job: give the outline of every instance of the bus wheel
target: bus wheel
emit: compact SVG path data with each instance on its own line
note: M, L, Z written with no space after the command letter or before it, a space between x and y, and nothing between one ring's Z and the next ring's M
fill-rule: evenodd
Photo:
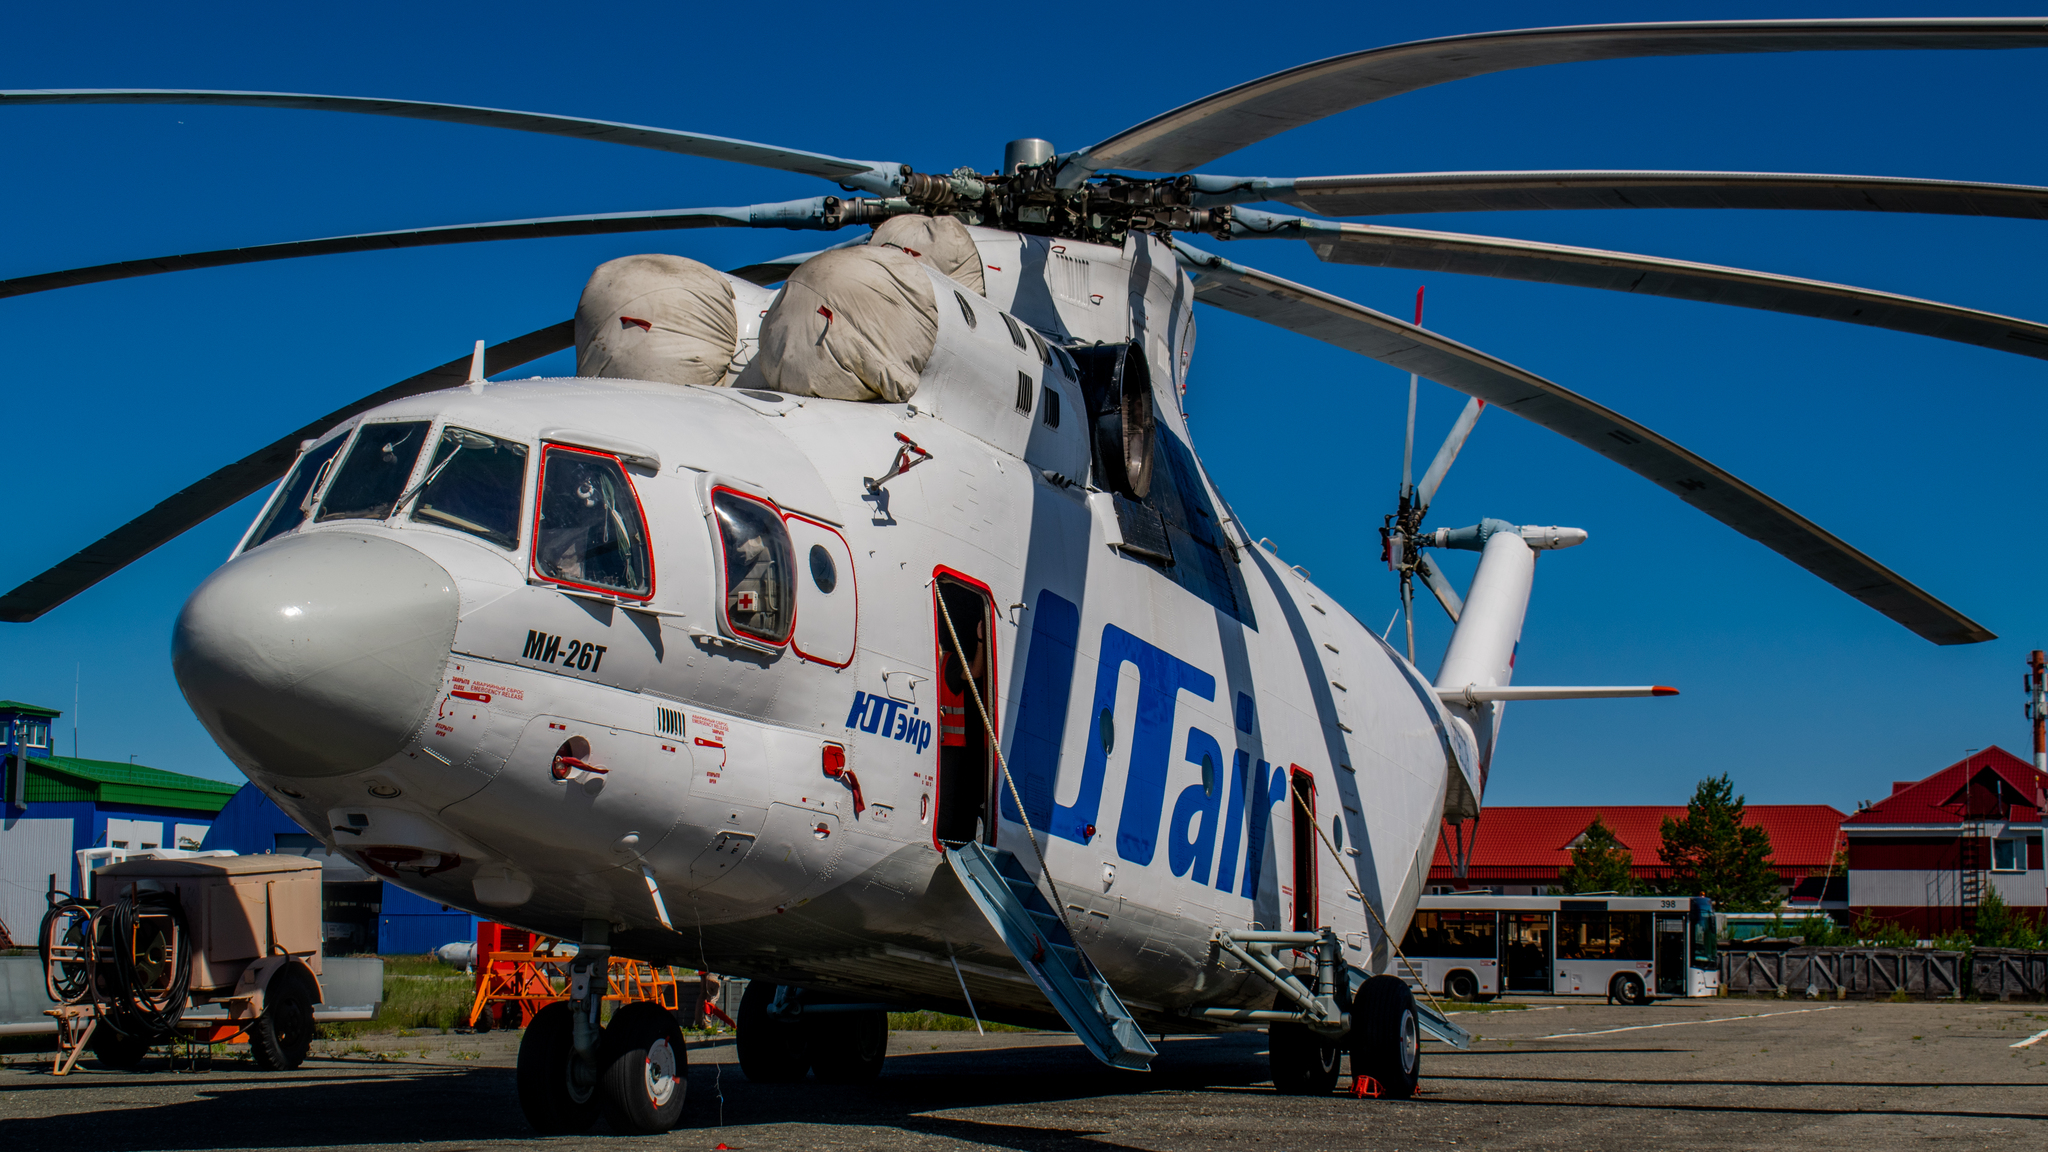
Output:
M1412 994L1404 981L1389 974L1368 979L1354 1003L1352 1070L1375 1078L1386 1096L1399 1099L1411 1098L1419 1086L1420 1064L1420 1026Z
M1643 1005L1648 1003L1649 999L1643 982L1640 977L1626 972L1615 976L1610 989L1610 996L1622 1004L1633 1005Z
M1474 1002L1477 995L1477 982L1473 974L1463 971L1451 973L1446 979L1444 989L1446 997L1454 1000L1466 1002Z

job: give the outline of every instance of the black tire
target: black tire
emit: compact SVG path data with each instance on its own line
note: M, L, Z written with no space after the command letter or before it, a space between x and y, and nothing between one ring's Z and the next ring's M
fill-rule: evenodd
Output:
M549 1004L538 1012L522 1038L517 1063L517 1094L522 1111L535 1130L542 1135L580 1134L591 1130L604 1107L597 1084L584 1091L572 1082L573 1046L573 1023L570 1004L565 1001Z
M1483 1004L1493 1002L1497 997L1497 993L1479 993L1474 996L1473 1002Z
M258 1069L265 1071L289 1071L298 1068L307 1056L315 1032L314 1009L319 1000L318 987L309 973L295 963L286 963L271 975L265 991L265 1011L247 1030L252 1058Z
M1444 991L1446 996L1451 999L1464 1002L1475 1002L1478 995L1478 983L1475 976L1471 972L1461 970L1450 974L1445 980Z
M103 1068L120 1071L135 1071L141 1068L150 1050L149 1042L139 1037L121 1034L103 1018L94 1028L88 1046L98 1064Z
M778 986L774 983L756 980L749 983L742 998L737 1017L736 1050L741 1070L750 1080L760 1083L793 1083L803 1079L812 1064L808 1030L798 1023L777 1020L768 1013Z
M1386 1097L1405 1099L1411 1097L1419 1087L1421 1030L1412 993L1402 979L1387 974L1370 978L1360 992L1354 1010L1352 1070L1373 1077Z
M1340 1075L1342 1049L1337 1041L1320 1035L1303 1024L1276 1022L1269 1026L1269 1065L1276 1092L1283 1095L1326 1096L1333 1090Z
M1615 976L1610 987L1610 997L1625 1005L1646 1005L1649 999L1644 982L1640 977L1629 973L1622 973Z
M823 1013L806 1017L813 1070L819 1081L835 1084L858 1084L874 1080L882 1070L889 1042L887 1012L880 1010L838 1013Z
M606 1122L616 1135L655 1134L671 1130L681 1118L686 1091L687 1056L682 1033L671 1014L657 1003L635 1002L618 1009L604 1031L599 1049L600 1090Z

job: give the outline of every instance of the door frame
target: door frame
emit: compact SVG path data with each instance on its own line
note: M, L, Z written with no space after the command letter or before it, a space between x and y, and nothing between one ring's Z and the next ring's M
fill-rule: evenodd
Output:
M930 607L934 629L934 732L941 730L944 716L937 712L939 686L944 667L945 647L945 620L939 610L939 581L951 580L981 594L987 607L986 634L989 653L985 702L988 708L989 776L984 787L984 844L994 847L999 838L1001 769L996 760L1000 752L1001 696L999 682L999 649L997 645L996 597L988 584L950 567L938 564L933 570ZM943 775L939 764L943 745L936 738L933 743L932 846L944 851L937 829L944 806ZM967 707L974 707L969 695ZM962 622L955 618L956 627Z
M1317 828L1316 783L1311 772L1297 764L1290 764L1288 784L1294 899L1290 931L1315 931L1319 926L1320 911L1318 877L1321 856L1316 851ZM1308 813L1305 820L1295 796L1302 790L1306 791Z

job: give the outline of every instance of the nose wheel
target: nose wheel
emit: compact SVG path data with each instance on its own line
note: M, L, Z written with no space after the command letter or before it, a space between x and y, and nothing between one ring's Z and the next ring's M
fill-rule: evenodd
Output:
M602 1115L615 1135L654 1134L672 1129L681 1117L686 1091L687 1058L682 1033L671 1013L654 1002L633 1002L621 1007L601 1030L596 1027L596 1010L606 992L608 949L588 942L571 973L572 999L549 1004L536 1014L522 1039L517 1062L517 1094L522 1111L539 1135L569 1135L589 1132Z

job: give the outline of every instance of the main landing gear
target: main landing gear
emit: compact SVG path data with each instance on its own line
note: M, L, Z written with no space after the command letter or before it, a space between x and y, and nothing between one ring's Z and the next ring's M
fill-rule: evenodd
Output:
M742 998L737 1021L737 1056L743 1072L751 1080L764 1083L794 1083L812 1071L820 1081L837 1084L867 1083L880 1074L889 1041L886 1006L828 1002L795 988L758 980L750 982Z
M680 1119L685 1095L686 1053L680 1028L669 1013L655 1004L637 1001L620 1008L607 1026L599 1027L598 1016L608 985L608 925L597 922L586 924L585 941L570 968L570 1000L549 1005L536 1014L522 1039L517 1066L517 1093L523 1113L542 1135L575 1134L590 1131L601 1114L614 1133L651 1134L671 1130Z

